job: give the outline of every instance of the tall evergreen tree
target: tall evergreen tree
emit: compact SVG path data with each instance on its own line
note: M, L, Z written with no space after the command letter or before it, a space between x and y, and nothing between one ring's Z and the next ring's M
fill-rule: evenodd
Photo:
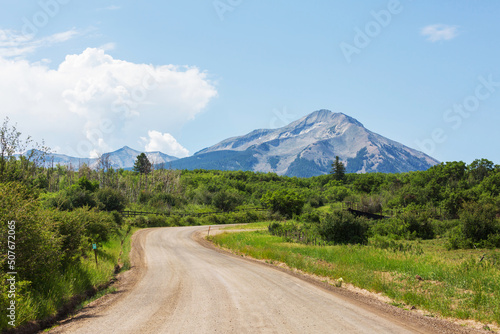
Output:
M152 165L145 153L140 153L142 154L138 155L134 164L134 171L138 172L142 174L146 174L146 175L150 173L152 169Z
M333 174L335 180L342 181L344 180L345 176L345 167L343 163L341 161L339 157L340 156L336 156L335 160L332 164L332 167L331 174Z

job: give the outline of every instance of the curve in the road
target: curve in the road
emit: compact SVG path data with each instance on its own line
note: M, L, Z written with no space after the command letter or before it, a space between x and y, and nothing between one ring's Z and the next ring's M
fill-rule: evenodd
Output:
M204 247L194 240L194 234L207 229L207 227L180 227L142 230L135 236L133 261L137 284L130 284L127 291L110 305L98 306L86 314L55 329L52 333L247 333L423 333L439 332L435 328L423 326L419 322L411 323L355 303L313 284L278 270Z

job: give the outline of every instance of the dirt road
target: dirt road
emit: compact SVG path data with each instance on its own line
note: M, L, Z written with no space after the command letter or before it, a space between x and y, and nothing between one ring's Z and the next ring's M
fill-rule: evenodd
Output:
M247 333L445 333L457 333L458 327L448 328L435 323L432 319L404 317L333 292L294 276L267 266L216 251L203 246L193 238L197 232L206 231L208 227L181 227L138 231L134 238L132 259L133 268L124 279L124 283L119 293L92 304L72 319L53 329L50 333Z

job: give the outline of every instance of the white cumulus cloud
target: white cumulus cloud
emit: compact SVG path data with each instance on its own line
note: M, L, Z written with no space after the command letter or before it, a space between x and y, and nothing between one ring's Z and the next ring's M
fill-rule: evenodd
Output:
M427 36L427 40L432 41L430 42L435 42L443 40L450 40L458 36L458 26L453 26L442 24L435 24L426 26L421 29L421 33L423 36Z
M206 73L195 67L168 65L156 66L148 64L139 64L113 58L102 49L89 48L78 54L68 55L56 69L49 68L46 61L33 63L17 58L0 57L0 100L2 104L0 111L0 117L9 116L13 122L17 122L19 130L37 140L44 138L48 146L60 148L59 153L88 157L127 145L145 144L141 141L152 127L164 133L159 138L154 132L148 144L155 147L169 148L181 155L188 153L172 138L167 137L169 133L175 133L185 123L201 112L217 92ZM52 40L63 40L69 36L64 34L51 36Z
M152 152L159 151L180 158L189 156L189 151L180 144L177 141L171 134L167 133L162 133L158 131L153 130L148 132L149 138L142 138L143 141L146 142L145 149L146 152Z

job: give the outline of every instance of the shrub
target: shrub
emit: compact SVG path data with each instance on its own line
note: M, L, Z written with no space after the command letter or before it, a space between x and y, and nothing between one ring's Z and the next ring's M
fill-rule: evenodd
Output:
M332 202L341 202L345 200L351 193L350 189L342 185L335 184L331 185L333 183L331 182L327 185L327 189L325 191L328 200Z
M92 193L99 189L99 183L96 181L91 181L86 178L86 176L82 176L78 181L77 184L72 187L77 187L81 189L85 190Z
M368 225L365 219L360 217L356 217L349 212L341 211L337 211L328 215L320 221L318 229L319 234L327 241L331 241L340 244L366 244L368 240L367 231L368 233Z
M447 246L448 249L455 249L464 248L462 249L472 248L476 246L486 248L491 248L500 247L500 228L496 218L496 207L490 204L466 203L459 212L460 221L459 225L449 232Z
M127 204L127 200L123 194L119 191L111 188L104 188L97 191L96 196L101 208L106 211L121 211L125 208Z
M433 227L429 215L425 212L408 211L402 214L401 218L406 226L410 234L422 239L433 239L435 235Z
M73 210L77 208L85 207L96 207L97 203L94 194L88 190L82 188L76 185L74 185L64 190L61 191L56 194L51 196L47 196L46 206L50 208L56 208L60 210L67 211Z
M191 216L187 216L182 219L182 225L185 226L191 226L198 225L197 219Z
M147 218L147 226L150 227L165 227L170 226L168 222L166 217L162 215L149 215Z
M47 280L52 280L59 267L62 255L61 250L62 238L58 235L51 211L41 209L35 195L27 188L18 183L0 183L0 221L0 237L2 241L0 245L0 254L5 257L8 253L8 244L9 226L15 231L16 270L19 274L19 280L31 281L35 287ZM16 222L9 225L7 222Z
M223 190L216 193L212 198L212 205L218 209L226 212L235 210L237 206L242 204L243 200L240 194L234 191Z
M184 204L184 200L178 195L173 194L168 192L159 192L153 196L148 200L148 204L153 207L160 208L166 207L171 208L175 206L181 206Z
M264 206L289 218L292 218L293 215L299 215L302 211L305 202L302 197L296 191L288 189L283 189L273 192L269 191L261 197L261 201Z
M483 205L476 203L466 203L460 211L459 215L462 226L462 231L464 235L464 238L469 239L474 242L478 242L483 240L487 240L490 234L496 234L498 231L498 225L496 221L496 210L494 206L489 204Z
M143 228L148 226L148 220L143 216L136 216L133 221L132 224L132 225Z
M317 208L323 206L325 203L325 201L323 197L317 194L314 194L309 198L308 203L312 208Z
M143 191L142 190L139 194L138 198L138 202L142 204L145 204L152 199L153 196L151 192Z
M122 225L124 220L122 214L116 211L112 211L111 213L114 221L117 226L121 226Z
M449 250L456 249L466 249L473 248L473 244L471 240L469 239L464 238L464 237L461 226L457 226L450 231L449 230L448 236L448 240L446 244L446 248Z
M389 218L391 219L386 219L374 221L373 225L371 226L369 231L371 236L389 236L394 239L408 238L408 229L404 222L397 218Z
M61 237L61 248L63 252L62 262L64 267L78 260L82 254L82 249L85 242L85 222L79 219L73 219L72 213L64 212L60 212L55 218L57 222L57 230Z
M79 224L83 223L85 227L85 235L88 239L88 243L102 243L108 240L111 235L116 232L117 227L111 214L104 212L99 212L86 206L85 208L79 208L73 211L71 215L67 215L75 224Z

